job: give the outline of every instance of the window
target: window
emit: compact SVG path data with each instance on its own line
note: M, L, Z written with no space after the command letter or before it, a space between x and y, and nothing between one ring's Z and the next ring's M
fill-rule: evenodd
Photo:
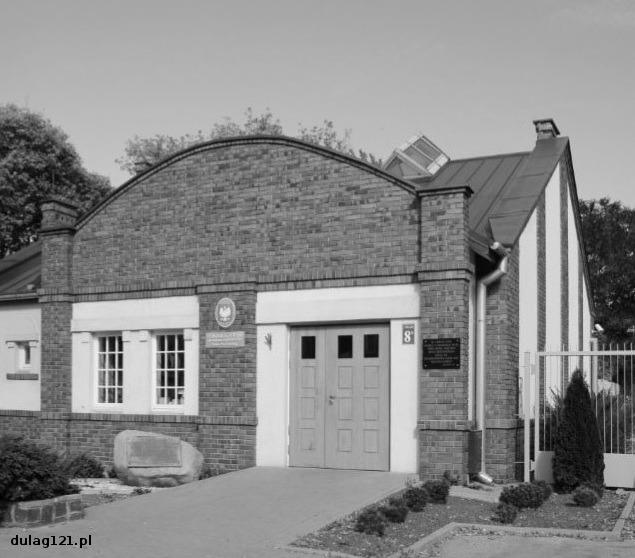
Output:
M343 359L353 358L353 335L338 335L338 358Z
M110 335L97 337L97 404L123 404L123 344L121 335Z
M20 370L27 370L31 368L31 347L29 341L25 341L21 342L17 342L16 345L18 352L18 366Z
M155 395L154 404L172 406L185 404L185 358L184 335L180 333L172 333L168 334L156 334L156 341Z

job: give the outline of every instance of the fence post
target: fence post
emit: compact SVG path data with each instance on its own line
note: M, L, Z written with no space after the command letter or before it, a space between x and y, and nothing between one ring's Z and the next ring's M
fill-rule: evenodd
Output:
M534 377L534 386L535 384L533 401L534 421L534 465L535 477L538 471L538 453L540 446L540 380L540 354L537 353L534 361L531 366Z
M524 426L524 482L530 482L530 438L531 434L530 429L530 410L531 398L530 394L531 390L530 373L530 353L525 351L524 355L523 378L523 404Z

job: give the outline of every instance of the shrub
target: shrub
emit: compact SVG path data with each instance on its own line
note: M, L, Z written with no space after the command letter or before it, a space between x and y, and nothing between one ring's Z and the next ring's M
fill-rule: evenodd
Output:
M513 523L517 517L518 509L517 507L511 504L504 502L500 502L495 509L494 516L491 518L495 521L505 524Z
M538 481L533 481L533 485L534 484L539 487L542 491L542 498L543 502L547 501L553 493L553 489L551 485L543 480Z
M599 485L603 484L604 459L596 416L592 407L590 394L581 372L577 369L573 374L564 397L561 420L557 424L554 442L553 473L556 489L562 492L570 492L578 486L586 482Z
M424 483L424 487L428 493L430 497L430 501L436 503L446 503L448 498L450 485L444 480L441 481L437 480L429 480Z
M574 490L573 495L573 499L575 503L579 506L588 507L592 507L598 502L599 498L598 494L592 488L585 486L579 486Z
M385 517L380 513L376 507L371 507L360 512L356 519L355 526L355 530L367 534L374 534L381 537L385 534L386 521Z
M540 507L544 500L544 494L543 489L540 485L531 483L524 483L514 486L504 487L499 499L500 502L510 504L520 509L525 508L536 508Z
M70 478L103 478L105 469L103 464L101 462L85 453L84 453L68 458L63 462L63 468Z
M395 523L403 523L408 515L409 510L403 498L391 498L388 502L379 508L380 513L390 522Z
M409 486L403 494L403 500L409 509L414 512L418 512L422 511L429 500L429 492L422 486Z
M604 488L602 484L593 483L589 482L585 482L580 485L582 487L589 488L594 491L597 495L599 500L600 499L601 499L603 495L603 490Z
M43 499L79 492L76 486L69 484L69 477L62 467L58 456L53 451L15 437L5 437L0 443L0 501L12 502Z
M459 475L456 474L449 470L445 470L443 474L443 478L451 485L454 486L459 484L459 479L460 481Z

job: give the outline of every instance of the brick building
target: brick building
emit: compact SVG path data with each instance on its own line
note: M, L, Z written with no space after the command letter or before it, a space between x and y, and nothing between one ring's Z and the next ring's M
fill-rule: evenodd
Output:
M416 472L436 478L447 469L466 474L470 452L483 439L483 452L472 469L485 470L499 480L513 480L519 431L519 361L526 350L587 347L591 329L591 307L569 142L549 120L536 122L538 137L533 151L452 161L430 158L413 143L394 153L383 170L335 152L286 137L245 137L214 141L185 150L131 179L86 215L78 216L73 206L57 199L44 204L40 241L0 261L0 431L19 433L62 449L88 452L106 462L112 461L113 437L124 428L175 434L198 447L210 466L222 472L257 465L334 467Z

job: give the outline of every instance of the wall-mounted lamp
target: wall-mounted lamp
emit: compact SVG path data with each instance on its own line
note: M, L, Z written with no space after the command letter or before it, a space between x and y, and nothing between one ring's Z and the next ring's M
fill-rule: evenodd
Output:
M266 332L264 339L265 343L269 348L271 351L272 345L272 336L270 332L268 332L267 334Z

